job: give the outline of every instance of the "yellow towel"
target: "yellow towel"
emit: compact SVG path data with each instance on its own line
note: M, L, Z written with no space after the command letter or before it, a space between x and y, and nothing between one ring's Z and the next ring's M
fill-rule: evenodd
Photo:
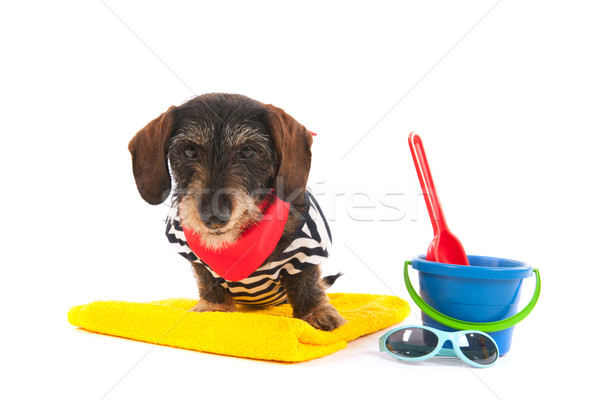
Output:
M238 306L238 313L210 312L198 313L189 311L198 301L191 299L169 299L145 303L117 301L97 301L84 305L72 307L68 314L70 324L95 332L163 345L206 352L257 359L290 362L300 362L324 356L346 347L348 341L393 325L404 319L409 313L409 304L396 296L343 293L328 294L331 303L349 323L331 332L327 332L316 329L304 321L292 317L292 308L286 304L270 308L260 309Z

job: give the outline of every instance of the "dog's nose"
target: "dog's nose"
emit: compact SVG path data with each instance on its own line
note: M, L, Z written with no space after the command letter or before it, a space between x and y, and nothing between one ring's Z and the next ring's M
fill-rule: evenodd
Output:
M215 214L208 216L206 214L202 215L201 214L201 219L205 225L209 228L213 229L217 229L226 225L229 220L229 216L221 215L215 215Z
M208 193L198 201L198 210L200 218L206 227L213 229L217 229L226 225L229 221L231 217L232 203L230 197L221 193L217 196L216 194Z

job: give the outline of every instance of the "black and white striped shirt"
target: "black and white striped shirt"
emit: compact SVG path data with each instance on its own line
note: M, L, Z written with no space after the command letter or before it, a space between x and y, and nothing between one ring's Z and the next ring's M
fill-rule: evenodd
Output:
M237 304L272 306L281 304L286 302L286 294L281 282L282 276L293 275L313 265L318 265L328 257L331 244L331 233L326 220L314 196L307 189L306 196L309 206L303 216L304 222L297 230L293 236L291 244L274 260L262 265L248 277L238 281L229 281L219 276L208 265L198 258L188 245L181 223L178 211L179 201L174 201L167 219L166 235L168 239L175 247L177 252L189 261L200 264L207 268L221 285L231 293Z

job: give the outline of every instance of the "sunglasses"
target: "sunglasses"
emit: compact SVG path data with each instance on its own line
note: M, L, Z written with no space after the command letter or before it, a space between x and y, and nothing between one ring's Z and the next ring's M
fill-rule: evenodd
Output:
M456 356L469 365L475 367L483 368L492 366L498 360L499 354L497 345L493 339L485 333L471 330L465 331L447 332L424 326L404 326L390 331L383 335L379 340L380 351L384 351L401 360L408 361L421 361L436 356ZM443 347L448 340L452 344L452 348Z

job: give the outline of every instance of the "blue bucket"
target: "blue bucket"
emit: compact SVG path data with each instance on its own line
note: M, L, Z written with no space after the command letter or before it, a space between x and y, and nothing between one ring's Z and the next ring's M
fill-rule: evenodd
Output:
M498 344L500 356L510 351L514 325L525 317L533 308L539 296L540 285L539 272L535 269L537 281L534 297L527 307L517 315L523 280L531 276L534 269L526 263L507 259L479 256L468 256L470 266L447 264L427 261L424 254L412 259L412 267L419 271L420 296L425 303L422 307L422 320L425 325L448 331L459 329L475 329L488 332ZM405 279L411 296L416 295L408 278L407 268L405 264ZM453 326L445 325L437 321L445 322ZM430 306L428 315L426 305ZM505 327L499 331L496 327Z

